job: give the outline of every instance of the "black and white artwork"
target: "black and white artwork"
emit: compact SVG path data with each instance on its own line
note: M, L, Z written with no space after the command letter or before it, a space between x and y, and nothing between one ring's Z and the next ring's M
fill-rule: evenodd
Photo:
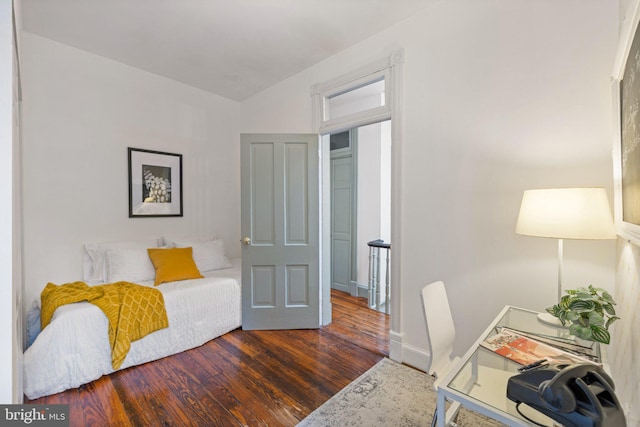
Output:
M147 203L171 203L171 168L162 166L146 165L142 164L142 168L143 180L144 184L143 189L143 200Z
M613 150L614 160L613 169L615 204L615 221L618 235L635 244L640 246L640 33L638 27L640 19L640 8L635 8L632 18L626 19L621 30L612 83L614 116L616 118Z
M129 148L129 217L182 216L182 155L156 151L133 148Z
M622 218L624 222L640 226L640 89L640 38L636 30L627 59L622 80L620 81L621 141L620 153L622 204Z

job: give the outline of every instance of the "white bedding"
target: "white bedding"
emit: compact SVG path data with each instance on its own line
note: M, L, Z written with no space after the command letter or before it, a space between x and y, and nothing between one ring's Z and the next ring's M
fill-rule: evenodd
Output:
M206 278L166 283L157 287L163 294L170 327L155 332L133 343L121 369L151 361L187 350L201 345L212 339L239 327L241 323L241 279L240 260L233 260L231 268L203 273ZM107 328L107 318L99 308L86 302L63 306L57 309L50 324L41 332L24 354L24 392L30 400L76 387L113 372ZM148 286L153 286L153 281L139 283Z

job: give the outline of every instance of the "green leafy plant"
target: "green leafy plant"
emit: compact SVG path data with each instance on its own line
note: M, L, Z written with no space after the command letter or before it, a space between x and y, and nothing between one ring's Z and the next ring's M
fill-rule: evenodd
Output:
M566 290L567 295L563 296L558 304L546 309L547 312L559 319L563 326L569 323L569 332L579 338L609 344L610 340L609 326L618 319L614 308L615 302L609 293L603 289L589 285L588 288L581 287L574 290Z

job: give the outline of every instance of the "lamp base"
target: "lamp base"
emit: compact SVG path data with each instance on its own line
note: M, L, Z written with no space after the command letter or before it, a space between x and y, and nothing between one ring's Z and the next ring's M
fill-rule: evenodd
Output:
M555 317L548 313L539 313L537 316L538 320L544 323L551 325L555 327L564 328L569 328L566 326L562 325L561 321L556 317Z

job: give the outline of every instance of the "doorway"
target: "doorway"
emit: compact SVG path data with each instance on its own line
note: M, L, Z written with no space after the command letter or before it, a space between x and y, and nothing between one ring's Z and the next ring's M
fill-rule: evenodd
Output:
M389 314L390 310L389 268L388 259L388 250L377 253L383 258L378 259L379 269L370 270L372 266L371 251L367 243L378 239L390 244L391 225L391 122L387 120L382 122L354 128L341 132L331 134L329 143L331 170L331 287L367 299L369 307ZM378 284L372 274L378 277Z
M403 119L403 76L404 53L403 49L398 49L370 63L345 74L323 82L315 84L311 87L313 118L312 130L322 136L321 151L322 184L321 239L321 279L322 321L323 325L331 323L331 287L330 214L330 160L328 135L360 126L392 120L389 124L392 144L391 149L390 185L391 203L391 231L390 236L393 242L393 256L390 263L391 302L391 326L389 334L390 346L389 357L396 361L402 361L404 348L403 340L404 330L402 318L403 305L401 273L402 269L402 190L401 173L402 169L403 137L402 127ZM378 93L371 96L367 93L369 88L374 89ZM366 105L362 102L365 97L373 103Z

